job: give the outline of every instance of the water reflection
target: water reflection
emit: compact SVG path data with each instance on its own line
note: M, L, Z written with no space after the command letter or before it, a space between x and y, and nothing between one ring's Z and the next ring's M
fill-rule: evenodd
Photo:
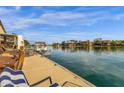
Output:
M92 51L97 54L97 53L100 54L104 53L117 52L124 52L124 47L70 47L72 48L64 47L53 47L54 50L59 49L63 50L61 51L70 52L79 52L83 51L88 52Z
M124 77L124 47L88 47L76 48L72 48L58 47L60 48L51 47L51 55L48 57L52 60L53 60L61 65L62 65L70 70L75 73L84 78L88 80L97 86L124 86L124 80L123 75Z

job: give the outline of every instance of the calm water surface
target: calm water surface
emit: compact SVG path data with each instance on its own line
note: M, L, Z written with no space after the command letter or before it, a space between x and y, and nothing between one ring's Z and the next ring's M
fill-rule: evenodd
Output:
M71 48L73 49L65 48L50 48L51 50L51 55L47 57L49 58L57 63L58 63L63 66L80 76L84 78L92 83L97 86L124 86L124 48L96 48L92 49L86 48Z

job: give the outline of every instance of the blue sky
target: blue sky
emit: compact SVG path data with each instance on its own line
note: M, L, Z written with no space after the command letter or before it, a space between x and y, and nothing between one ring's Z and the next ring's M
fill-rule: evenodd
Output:
M43 7L25 7L15 6L13 7L0 7L0 19L3 23L7 32L12 33L23 35L24 38L30 41L44 41L48 43L57 42L61 42L61 41L73 39L78 40L94 40L95 38L112 39L116 39L120 40L124 39L124 7L118 6L120 7L113 7L115 6L109 7L102 7L104 6L98 7L83 6L81 7L74 7L68 6L64 7L60 6Z

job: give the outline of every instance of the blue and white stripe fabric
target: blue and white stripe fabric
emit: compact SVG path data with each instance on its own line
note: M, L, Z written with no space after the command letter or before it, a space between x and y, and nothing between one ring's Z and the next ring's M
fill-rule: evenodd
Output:
M3 71L0 76L0 86L3 87L28 87L29 86L24 74L21 70L14 70L8 67L6 67Z
M55 83L50 86L48 87L62 87L57 83Z

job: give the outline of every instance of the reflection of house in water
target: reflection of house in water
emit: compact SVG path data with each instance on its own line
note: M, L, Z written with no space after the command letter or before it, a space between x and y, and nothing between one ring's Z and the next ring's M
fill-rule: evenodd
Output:
M112 49L115 51L118 47L124 47L124 40L103 40L102 38L98 38L93 41L88 40L84 41L80 41L74 40L63 41L62 43L56 43L52 45L57 47L53 47L56 48L62 48L62 50L70 52L81 51L81 50L89 52L94 50L98 52L96 53L106 52L106 53L113 50ZM116 48L113 48L114 47Z
M43 47L46 47L46 43L44 42L35 42L34 46L36 51L40 51L45 48Z
M71 47L73 48L65 47L61 47L62 50L66 52L78 52L83 51L90 52L89 48L85 47Z
M121 48L122 50L121 49L121 53L123 49L124 52L124 48L122 47L118 48L120 47L93 47L93 49L94 53L99 55L100 54L106 54L104 53L109 54L110 54L114 52L118 52Z
M79 49L80 48L84 48L88 51L90 51L92 47L91 47L93 43L94 42L89 41L91 40L84 41L70 40L66 41L63 41L62 43L62 47L70 48L74 53L75 49L77 52Z
M59 46L61 46L56 48L63 48L61 49L64 51L71 52L84 51L89 52L93 52L94 50L94 53L98 54L107 53L111 53L110 51L114 52L121 51L119 50L124 51L124 46L123 48L124 44L124 40L102 40L102 38L98 38L93 41L88 40L84 41L80 41L74 40L63 41L62 43L56 43L52 45ZM57 47L53 47L55 48Z

